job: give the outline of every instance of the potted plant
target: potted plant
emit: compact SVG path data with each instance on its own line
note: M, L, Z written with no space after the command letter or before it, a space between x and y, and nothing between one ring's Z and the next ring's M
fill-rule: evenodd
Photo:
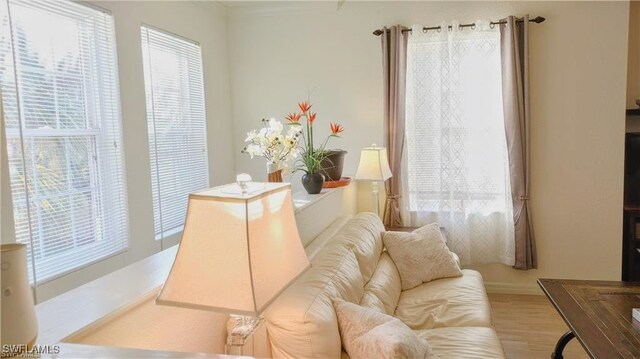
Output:
M289 113L286 117L290 125L302 127L302 134L301 157L296 160L297 165L294 170L303 170L305 173L302 177L302 185L309 194L315 194L320 193L324 185L325 177L322 172L322 162L326 160L329 154L325 147L330 139L338 136L344 130L342 126L338 124L330 123L331 134L327 136L320 146L316 147L314 143L314 122L318 114L310 111L312 106L309 102L305 101L297 104L301 112ZM300 122L304 118L304 125Z
M337 181L341 180L342 176L343 169L344 163L344 158L347 153L347 150L337 149L330 150L326 150L326 155L321 164L322 172L325 177L325 181Z

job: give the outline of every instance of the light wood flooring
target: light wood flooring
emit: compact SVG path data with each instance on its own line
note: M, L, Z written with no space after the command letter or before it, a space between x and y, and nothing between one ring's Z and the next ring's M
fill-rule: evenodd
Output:
M511 359L550 358L552 352L559 337L568 330L565 323L545 296L498 294L489 294L495 328L501 341L507 357ZM576 339L573 339L564 350L564 359L580 359L589 357Z

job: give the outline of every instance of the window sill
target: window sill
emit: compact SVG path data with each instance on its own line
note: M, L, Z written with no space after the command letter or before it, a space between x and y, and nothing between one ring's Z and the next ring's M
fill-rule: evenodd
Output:
M298 191L292 194L293 203L294 207L294 213L299 213L312 206L319 201L337 191L341 191L341 188L334 188L332 189L323 189L320 194L313 195L309 194L304 191Z

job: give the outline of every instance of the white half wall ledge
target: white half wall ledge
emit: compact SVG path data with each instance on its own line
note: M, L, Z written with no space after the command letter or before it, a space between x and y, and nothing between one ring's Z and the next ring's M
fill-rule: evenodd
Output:
M175 246L170 248L69 291L37 305L36 310L39 326L39 331L36 344L49 345L62 341L68 336L88 326L118 310L130 306L159 288L166 278L179 246Z
M332 223L338 218L357 214L357 184L353 183L345 187L330 189L323 189L321 193L316 195L310 195L303 191L298 191L293 194L293 198L298 229L303 246L306 246Z

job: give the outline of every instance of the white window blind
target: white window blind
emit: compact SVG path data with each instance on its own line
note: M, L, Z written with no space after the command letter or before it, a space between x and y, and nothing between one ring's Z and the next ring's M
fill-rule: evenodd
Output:
M128 243L128 229L115 41L112 16L107 12L69 1L0 0L0 79L6 124L7 146L17 242L29 244L29 254L35 263L35 273L30 273L31 280L37 284L125 250Z
M160 239L182 231L186 214L188 194L208 187L208 167L206 137L206 126L201 49L199 44L185 38L143 25L141 31L145 81L154 212L155 236Z

